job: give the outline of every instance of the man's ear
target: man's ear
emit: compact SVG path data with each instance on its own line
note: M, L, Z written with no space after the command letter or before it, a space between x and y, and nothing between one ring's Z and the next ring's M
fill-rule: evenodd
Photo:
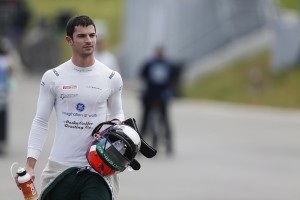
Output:
M71 37L70 36L66 36L66 42L70 45L74 44L73 43L73 41Z

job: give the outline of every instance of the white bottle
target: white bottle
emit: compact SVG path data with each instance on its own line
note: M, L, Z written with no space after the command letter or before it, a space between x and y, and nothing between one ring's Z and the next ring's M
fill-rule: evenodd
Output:
M18 176L18 181L20 185L19 186L21 189L23 193L24 197L25 200L37 200L38 198L38 194L33 182L30 176L24 168L20 167L17 172Z

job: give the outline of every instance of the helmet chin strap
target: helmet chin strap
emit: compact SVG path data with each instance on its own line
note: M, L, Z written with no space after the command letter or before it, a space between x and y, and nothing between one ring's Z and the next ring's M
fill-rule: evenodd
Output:
M130 168L131 166L133 170L139 170L141 166L139 162L135 159L133 159L131 163L129 164Z
M151 158L155 156L157 152L157 150L155 149L147 143L145 141L142 137L137 127L136 122L134 118L130 118L126 120L122 123L129 126L130 126L139 134L141 141L141 145L140 150L141 154L148 158Z

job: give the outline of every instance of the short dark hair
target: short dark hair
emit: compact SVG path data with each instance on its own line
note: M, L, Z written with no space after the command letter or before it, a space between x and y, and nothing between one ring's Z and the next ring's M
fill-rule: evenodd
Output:
M69 19L68 23L67 21L66 30L67 36L70 36L72 39L73 37L74 30L76 26L81 26L86 27L90 25L92 25L96 32L96 27L93 21L90 17L83 15L79 16L75 16Z

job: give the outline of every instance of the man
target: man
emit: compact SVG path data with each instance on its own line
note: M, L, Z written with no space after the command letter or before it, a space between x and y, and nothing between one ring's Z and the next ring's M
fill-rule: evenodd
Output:
M155 55L143 65L141 69L140 76L145 83L145 89L143 92L142 101L144 109L142 119L141 133L145 133L149 128L149 121L152 119L149 119L150 113L152 110L157 109L159 113L163 124L165 129L166 143L166 149L168 154L173 154L172 138L171 131L168 114L168 107L169 101L172 95L172 91L174 80L174 68L172 63L166 58L165 54L165 50L163 46L158 46L155 50ZM156 148L157 144L157 139L155 133L154 134L153 146Z
M11 70L10 66L9 57L9 53L3 38L1 38L0 41L0 155L5 153L6 151L8 128L8 107L9 103L8 99L9 93L9 88L10 70Z
M49 118L52 110L55 108L56 114L56 126L55 137L48 162L42 174L42 191L40 197L41 200L66 200L70 199L75 200L104 200L113 199L117 193L119 188L119 184L117 175L113 175L106 177L102 176L88 169L89 165L86 158L86 153L89 143L92 139L91 133L95 127L101 122L108 120L115 119L124 120L124 115L121 101L122 79L119 73L112 70L98 61L94 57L94 51L96 44L96 30L94 22L87 16L75 16L68 21L66 28L67 35L66 42L70 45L72 52L72 58L66 62L55 68L47 71L42 77L36 115L33 121L28 143L28 151L27 156L26 169L34 179L34 168L40 154L47 135Z

